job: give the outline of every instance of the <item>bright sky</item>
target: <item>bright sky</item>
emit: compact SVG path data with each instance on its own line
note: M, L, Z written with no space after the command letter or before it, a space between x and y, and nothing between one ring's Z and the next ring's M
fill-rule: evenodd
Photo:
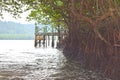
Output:
M26 18L28 14L28 12L26 12L22 14L21 13L21 18L16 18L18 19L13 18L12 15L8 14L10 13L5 13L4 11L3 15L4 19L0 19L0 20L5 21L11 21L19 23L26 24L33 23L34 25L34 22L30 22L26 21Z

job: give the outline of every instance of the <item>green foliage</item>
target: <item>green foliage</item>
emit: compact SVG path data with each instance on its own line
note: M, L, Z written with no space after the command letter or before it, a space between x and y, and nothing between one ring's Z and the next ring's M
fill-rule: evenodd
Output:
M14 18L19 17L20 17L20 14L23 13L24 9L23 7L25 6L20 2L22 1L10 0L1 0L0 3L0 16L2 16L3 12L8 12L14 16L12 17L16 17Z
M118 4L116 5L120 6L120 0L114 0L115 4Z
M63 6L63 2L59 0L57 2L56 0L56 5L59 6Z
M29 20L33 20L33 19L38 23L46 24L46 25L50 24L54 25L55 24L60 24L58 25L62 24L60 23L63 19L62 15L61 14L62 10L58 8L58 9L55 8L60 7L63 5L63 2L58 0L54 1L41 1L37 4L35 5L37 6L33 11L32 9L31 13L28 18Z
M64 24L64 21L63 14L67 13L66 12L62 7L65 5L64 0L9 0L11 1L2 0L0 3L1 10L0 14L2 17L2 13L5 11L10 13L15 17L21 17L18 15L25 11L30 10L31 12L27 18L29 20L27 21L34 20L37 22L35 23L41 23L47 25L49 24L53 26L56 26Z
M102 6L99 0L91 0L83 1L85 0L79 1L81 0L75 0L75 10L72 10L72 8L71 8L73 3L71 1L73 0L9 0L11 1L2 0L0 3L1 11L3 11L0 13L1 17L3 15L1 14L4 11L6 11L14 15L15 16L19 16L19 14L23 12L28 10L31 11L31 12L27 18L30 22L30 20L35 20L37 24L38 23L41 23L47 25L49 24L53 26L53 27L57 27L58 25L61 26L65 27L67 24L67 27L70 19L69 18L72 13L72 11L73 11L77 14L79 15L80 13L85 16L91 18L97 17L103 15L105 11L106 12L110 5L109 6L107 2L106 4L107 5ZM119 6L120 4L120 0L115 0L113 1L116 6ZM103 2L106 2L106 1L103 0ZM102 3L104 4L106 3Z

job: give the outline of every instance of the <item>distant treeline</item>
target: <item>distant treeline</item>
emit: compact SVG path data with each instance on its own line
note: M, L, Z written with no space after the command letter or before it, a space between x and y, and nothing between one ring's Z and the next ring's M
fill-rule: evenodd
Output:
M23 24L12 22L0 21L0 39L3 40L12 40L12 39L17 40L21 40L24 39L22 40L28 39L26 40L30 39L34 39L34 31L35 29L34 24Z
M0 40L30 40L34 39L34 35L28 34L0 34Z

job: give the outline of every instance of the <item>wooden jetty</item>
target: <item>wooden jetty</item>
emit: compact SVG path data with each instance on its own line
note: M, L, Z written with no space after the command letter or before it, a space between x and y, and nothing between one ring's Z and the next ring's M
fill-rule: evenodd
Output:
M56 48L57 46L58 48L60 44L61 45L63 42L65 35L65 33L64 32L59 30L55 32L56 31L49 32L46 30L45 32L45 30L42 32L38 32L40 31L36 29L38 29L37 27L35 30L35 45L33 46L38 47L42 47L40 46L46 47L51 45L51 47L55 47L55 44L57 44ZM56 39L57 36L57 41L55 41ZM57 42L58 43L56 43L56 42Z
M60 44L61 44L64 38L64 36L65 34L61 34L59 35L58 33L45 33L46 34L42 33L38 35L39 34L35 35L35 47L41 47L41 46L47 47L47 46L50 46L50 44L51 44L51 47L54 47L55 46L55 44L57 44L57 46ZM55 40L56 40L56 37L58 37L57 43L55 43L56 41ZM52 38L50 39L50 38ZM51 42L51 43L50 43Z

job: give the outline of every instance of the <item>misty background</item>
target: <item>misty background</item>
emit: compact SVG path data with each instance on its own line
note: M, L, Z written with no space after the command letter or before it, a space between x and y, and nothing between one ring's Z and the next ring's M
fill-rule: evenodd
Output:
M0 40L30 40L34 39L35 25L31 23L29 24L24 24L11 21L0 21Z

